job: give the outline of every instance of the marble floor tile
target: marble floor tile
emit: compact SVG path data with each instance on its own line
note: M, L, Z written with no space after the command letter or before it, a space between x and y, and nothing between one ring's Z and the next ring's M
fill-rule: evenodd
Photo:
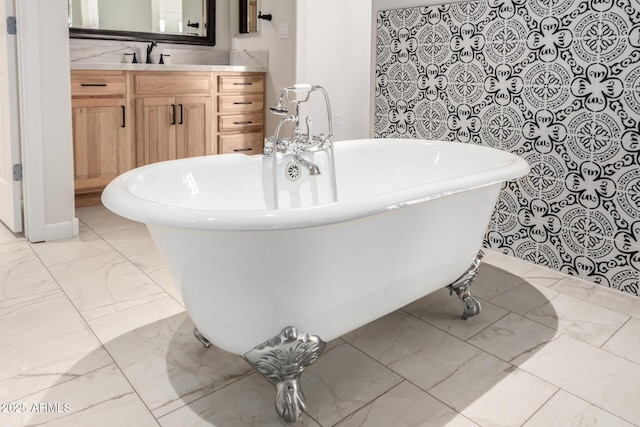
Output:
M548 288L527 283L523 283L522 285L518 286L513 289L498 295L488 300L491 303L518 314L523 315L532 310L546 304L551 300L558 295L558 292Z
M563 273L556 271L519 259L488 249L483 249L485 256L482 262L488 264L498 267L519 277L534 285L546 287L551 286L567 276Z
M78 236L70 238L39 243L32 243L31 246L43 263L48 267L59 264L103 254L109 252L113 252L113 248L102 239L95 233L87 228L84 224L80 223L80 232Z
M396 311L361 328L345 336L344 339L368 355L423 389L428 390L445 379L461 366L478 356L481 351L459 339L409 314L402 311Z
M542 286L537 286L502 269L492 266L482 266L475 281L473 283L471 289L473 295L505 309L509 310L522 315L534 308L544 305L559 293Z
M102 205L95 205L84 207L76 208L76 216L89 228L99 235L110 232L133 228L141 225L140 223L129 220L113 213L107 209Z
M146 325L153 324L158 321L179 314L184 313L184 308L168 295L159 294L157 298L153 297L151 301L87 321L99 340L103 343L107 343L112 340Z
M553 289L565 294L584 300L635 318L640 319L640 298L631 296L627 294L573 277L567 277L559 281L552 286Z
M292 425L279 418L274 408L274 402L275 390L274 386L258 373L254 373L210 394L157 419L162 427L199 427L222 426L252 427L275 426L283 427ZM321 427L307 414L303 414L301 418L294 426L299 427Z
M451 427L474 427L476 424L440 402L419 388L406 381L404 381L371 403L336 425L336 427L387 427L392 426L396 427L411 426L436 427L446 426Z
M640 425L640 408L637 404L640 400L640 365L602 349L567 335L561 334L554 340L539 348L534 357L520 356L511 362L518 367L562 389L631 423Z
M521 355L527 355L534 358L537 349L556 338L559 334L556 330L540 324L514 313L510 313L495 323L468 340L467 342L503 360L508 362Z
M46 268L37 257L26 241L17 241L12 243L0 244L0 307L6 307L22 303L46 294L54 294L61 290Z
M31 410L21 415L21 426L74 427L126 426L145 427L159 426L157 422L136 394L120 371L115 365L111 364L103 368L88 373L21 400L18 403ZM51 405L47 411L45 404Z
M495 297L517 288L527 283L522 279L506 271L491 265L481 264L477 275L470 288L473 295L484 300L490 300Z
M254 371L241 357L226 352L213 346L206 348L193 336L193 324L185 312L136 328L105 343L106 348L142 399L156 417L162 416L227 385Z
M147 275L157 284L177 301L184 306L184 302L180 291L172 274L166 266L162 265L154 269L147 270Z
M461 319L463 311L462 303L456 295L449 295L448 289L444 288L402 308L423 320L461 339L465 340L476 334L508 313L508 311L484 300L480 301L482 306L481 313L478 315L466 320ZM471 292L474 293L473 286Z
M13 243L17 241L25 241L25 236L21 233L14 233L10 230L0 221L0 244L9 243Z
M557 387L484 352L483 352L467 363L463 365L447 378L428 391L431 395L481 426L518 426L523 423L559 389Z
M534 309L526 313L525 317L543 324L573 337L600 347L605 342L627 321L629 317L616 312L564 294L559 294L548 303L543 306Z
M50 268L51 273L73 303L86 320L92 320L102 316L137 306L166 295L164 291L146 275L120 254L115 252L105 254L57 265Z
M601 347L613 353L626 358L636 363L640 364L640 319L631 318L615 335Z
M144 272L154 271L159 267L164 265L164 261L157 249L145 225L139 225L139 226L123 230L108 232L101 235L110 245L121 253L137 266Z
M584 427L634 427L634 425L619 418L563 390L559 390L548 402L525 423L522 427L565 427L569 426Z
M48 295L0 310L0 341L2 345L0 352L0 402L8 402L31 394L82 375L113 362L93 333L65 296L60 290L57 295Z
M301 380L302 387L307 399L307 413L315 420L323 426L333 425L358 410L401 382L401 377L348 344L338 345L326 352L312 365L303 372Z

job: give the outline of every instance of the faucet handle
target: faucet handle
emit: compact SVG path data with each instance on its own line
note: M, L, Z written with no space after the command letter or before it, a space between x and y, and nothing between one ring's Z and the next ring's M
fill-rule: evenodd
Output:
M126 53L123 55L128 56L133 56L132 64L133 63L137 63L138 62L137 59L135 51L134 53Z
M165 54L161 53L160 56L159 64L165 64L164 59L164 58L169 57L171 56L169 54Z

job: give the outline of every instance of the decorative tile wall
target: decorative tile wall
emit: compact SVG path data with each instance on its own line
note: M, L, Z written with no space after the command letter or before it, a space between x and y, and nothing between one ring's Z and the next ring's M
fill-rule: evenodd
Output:
M490 146L518 154L529 162L532 172L523 179L505 184L485 238L485 246L607 286L639 295L640 252L640 2L636 0L485 0L436 6L384 11L377 16L375 137L401 137L459 141Z

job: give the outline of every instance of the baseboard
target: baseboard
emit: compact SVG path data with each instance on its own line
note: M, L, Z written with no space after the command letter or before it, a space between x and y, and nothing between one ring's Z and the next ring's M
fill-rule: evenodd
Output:
M49 224L45 225L45 236L44 240L47 241L55 240L73 237L77 236L79 233L79 222L77 217L74 217L72 220L53 224Z

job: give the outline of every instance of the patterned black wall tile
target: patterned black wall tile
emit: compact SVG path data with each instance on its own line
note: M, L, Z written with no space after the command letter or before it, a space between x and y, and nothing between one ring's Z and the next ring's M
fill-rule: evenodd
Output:
M532 170L525 178L504 184L484 241L485 246L610 287L637 295L640 272L640 3L636 0L482 0L452 4L385 11L377 16L375 137L427 138L481 144L515 153L528 161Z

